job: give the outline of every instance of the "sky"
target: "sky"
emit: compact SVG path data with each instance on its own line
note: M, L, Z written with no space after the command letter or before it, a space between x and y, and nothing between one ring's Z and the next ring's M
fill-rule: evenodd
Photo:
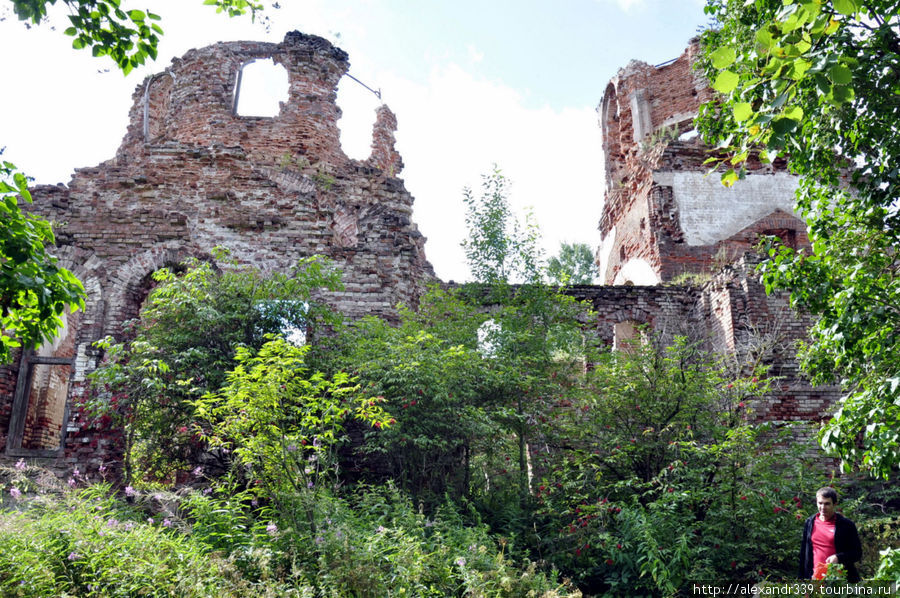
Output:
M2 159L11 161L41 184L68 183L75 168L94 166L113 157L125 132L132 94L145 76L163 70L175 56L218 41L257 40L280 42L287 31L298 30L324 37L350 54L350 74L382 94L382 100L346 76L339 85L341 143L350 158L367 158L376 108L383 100L398 117L397 146L405 165L399 175L415 198L413 218L427 239L425 251L440 279L462 281L470 278L460 243L466 235L463 189L470 186L477 193L481 180L496 164L512 184L509 200L520 219L529 210L540 227L547 256L557 253L560 242L601 243L597 229L603 198L601 139L596 110L608 81L632 59L655 65L676 58L707 21L701 0L381 0L279 0L277 10L266 0L268 23L218 15L200 0L122 0L123 8L148 9L162 16L163 32L157 60L125 77L108 60L72 49L63 6L53 8L50 22L30 28L15 20L9 0L0 0L0 55L3 59L3 89L0 93L0 148L5 147Z

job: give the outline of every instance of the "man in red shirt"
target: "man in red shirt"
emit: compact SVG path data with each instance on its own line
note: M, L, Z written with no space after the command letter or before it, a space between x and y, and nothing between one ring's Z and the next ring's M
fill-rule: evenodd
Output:
M855 524L849 519L834 511L838 499L836 491L829 486L817 490L816 499L818 512L807 519L804 526L801 545L799 575L801 579L811 579L816 565L821 564L841 563L847 572L849 582L858 582L860 578L854 563L861 559L861 545Z

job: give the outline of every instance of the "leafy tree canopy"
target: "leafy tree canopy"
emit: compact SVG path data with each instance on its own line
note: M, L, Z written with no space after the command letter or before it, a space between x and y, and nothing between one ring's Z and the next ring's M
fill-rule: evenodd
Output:
M10 362L12 347L39 345L44 339L52 338L62 324L61 316L66 308L84 308L84 288L72 273L56 264L58 259L48 252L47 247L55 242L50 223L36 216L22 212L18 201L31 202L27 178L9 162L0 162L0 322L2 326L0 337L0 363Z
M148 58L156 59L159 36L164 33L159 24L161 17L149 11L122 8L120 0L60 0L68 9L71 26L65 30L65 34L73 37L73 48L78 49L91 49L94 56L109 56L126 75L134 68L143 64ZM20 20L38 24L47 16L48 7L57 4L57 0L12 0L14 11ZM204 4L215 6L218 12L226 12L232 17L250 12L253 17L263 8L261 3L250 0L204 0Z
M812 251L797 251L773 244L762 272L768 289L790 289L792 305L820 316L801 352L805 368L818 383L840 381L849 392L822 436L823 446L843 456L846 469L854 465L885 477L900 460L900 353L896 350L900 333L900 261L897 254L900 226L897 192L900 187L900 136L896 127L900 119L900 3L894 0L708 0L706 11L716 20L717 28L703 34L707 76L722 96L702 109L699 125L706 139L723 152L710 160L724 166L723 184L730 185L743 176L746 162L756 153L763 162L786 156L792 171L801 176L796 205L808 223Z
M549 259L547 267L548 275L551 281L556 284L593 284L596 274L596 268L592 251L589 245L584 243L573 243L561 242L558 254Z

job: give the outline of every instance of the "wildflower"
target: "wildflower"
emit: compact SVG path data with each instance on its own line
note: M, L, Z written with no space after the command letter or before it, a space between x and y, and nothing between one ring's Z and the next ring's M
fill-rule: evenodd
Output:
M67 557L69 561L73 561L78 559L79 557L79 555L73 551Z
M101 464L98 469L98 470L101 475L106 473L107 469L107 467L106 465L101 463Z
M72 473L73 478L77 478L81 476L80 471L77 467L73 471L73 475Z
M192 472L192 474L196 477L198 477L202 475L203 471L203 467L201 466L197 466Z
M166 527L171 527L172 525L172 521L167 518L165 518L162 523L163 526Z
M21 492L18 488L14 487L13 486L10 490L10 494L13 498L14 499L18 500L21 496Z
M153 525L155 522L153 518L151 517L147 519L147 523L151 525Z
M213 490L212 487L208 487L203 490L203 494L206 495L207 495L211 494Z
M114 527L119 524L118 520L114 519L115 518L110 518L107 523L107 527Z
M315 539L315 543L318 545L322 543L324 541L323 537L319 536L318 535Z
M466 559L462 557L458 557L455 562L457 566L462 567L466 566Z
M15 467L17 470L21 471L25 470L27 466L23 458L21 458L16 462Z
M314 487L314 483L311 481L310 480L307 484L307 488L310 489L312 489Z
M291 444L287 446L286 449L289 452L293 452L297 451L297 447L298 448L295 444Z
M70 487L74 488L77 484L76 480L73 478L69 478L68 482L67 483L69 486Z
M614 564L614 560L611 558L609 558L605 560L606 564L611 566L612 565Z
M131 497L135 496L136 492L133 487L129 485L125 487L125 494L127 497Z
M377 529L376 530L377 533L383 533L387 530L386 529L383 525L379 525Z
M744 495L743 494L740 498L740 500L745 501L747 500L747 497Z
M274 523L269 523L266 528L266 532L268 535L273 536L277 533L278 529L277 525Z
M623 546L622 545L621 543L617 543L616 546L616 548L621 550Z
M579 547L580 548L576 548L575 552L576 556L580 556L581 552L581 548Z
M816 563L813 574L813 579L820 580L824 579L827 573L827 564L823 563Z

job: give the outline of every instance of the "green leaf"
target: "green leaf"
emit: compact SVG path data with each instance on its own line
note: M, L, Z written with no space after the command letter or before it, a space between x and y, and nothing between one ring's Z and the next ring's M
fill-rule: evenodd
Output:
M736 73L726 70L721 72L720 72L713 84L713 88L721 93L727 94L734 90L737 86L739 81L739 77Z
M756 31L755 37L757 42L765 48L767 49L771 48L775 44L774 39L771 32L766 28L762 28Z
M739 102L734 104L733 109L734 118L736 122L743 122L747 120L753 115L753 111L752 107L750 103L743 102Z
M725 69L735 62L736 58L736 54L734 49L730 47L722 47L711 54L710 58L713 66L718 70Z
M129 11L128 14L131 20L135 22L139 22L146 19L146 13L140 10L135 9Z
M772 128L776 135L780 137L796 128L798 121L790 118L785 117L783 118L778 118L772 122Z
M832 96L835 104L841 104L851 101L855 98L855 94L853 88L847 86L837 85L832 88Z
M788 108L783 112L783 117L793 120L798 121L802 120L804 113L801 107L797 106L792 107Z
M721 175L721 180L722 184L726 187L732 187L739 179L738 175L734 169L730 169Z
M846 16L852 16L859 12L860 7L857 0L834 0L833 4L836 11Z
M829 70L830 79L837 85L847 85L851 83L852 79L852 71L846 66L842 64L836 64Z

